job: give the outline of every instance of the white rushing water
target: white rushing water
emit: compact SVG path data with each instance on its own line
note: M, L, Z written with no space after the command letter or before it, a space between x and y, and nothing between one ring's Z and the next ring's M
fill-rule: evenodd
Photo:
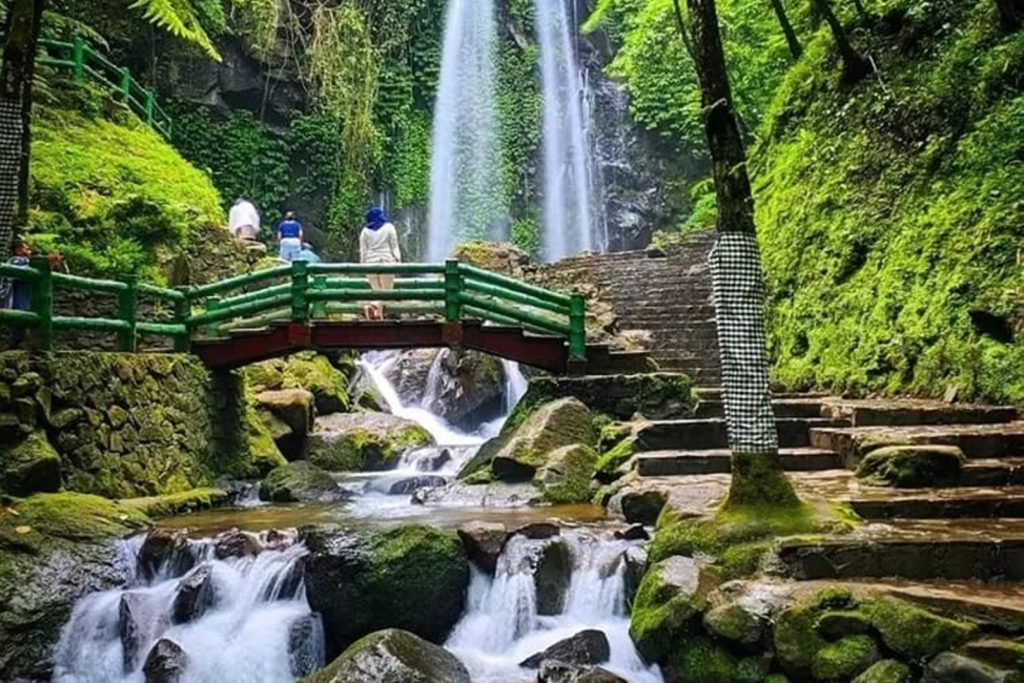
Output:
M494 0L449 0L447 11L437 98L435 105L431 153L429 218L426 260L437 262L448 257L456 244L469 238L501 239L500 221L505 212L500 190L495 74L497 29Z
M474 568L466 612L445 645L467 665L476 683L503 683L536 681L536 672L518 667L520 662L560 641L587 629L601 630L608 637L611 658L601 666L633 683L656 683L662 680L657 668L647 666L639 656L628 634L629 621L625 597L625 564L622 554L631 546L630 542L596 537L579 532L564 532L559 538L535 541L518 535L510 539L499 557L494 578ZM572 556L572 573L563 608L559 614L545 616L538 614L538 597L534 576L542 550L550 543L567 543Z
M573 0L535 0L535 27L540 47L540 54L543 98L543 122L542 135L543 155L544 203L542 248L544 258L549 262L585 251L603 249L593 214L592 167L586 107L589 101L584 88L584 81L574 48L575 27L571 23L568 3Z
M216 559L210 541L191 541L188 550L197 568L206 567L211 573L212 603L197 619L174 624L174 606L181 578L173 568L166 566L148 581L139 571L126 588L94 593L78 601L56 649L54 680L59 683L140 683L145 679L142 670L147 655L155 643L165 637L182 647L189 660L181 683L220 683L228 681L271 683L291 681L324 665L322 627L308 606L298 564L307 551L299 544L281 550L265 549L255 557ZM141 537L128 542L134 557L141 544Z

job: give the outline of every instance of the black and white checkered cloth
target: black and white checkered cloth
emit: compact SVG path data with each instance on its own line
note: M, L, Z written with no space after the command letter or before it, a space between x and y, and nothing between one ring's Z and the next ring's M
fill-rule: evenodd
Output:
M0 249L1 261L5 261L8 256L11 242L19 173L18 172L21 150L21 137L22 133L20 103L16 101L0 99Z
M767 362L764 311L765 294L759 253L755 235L749 233L721 232L710 257L722 375L724 401L730 448L733 452L753 454L775 453L778 449L778 436L772 407Z

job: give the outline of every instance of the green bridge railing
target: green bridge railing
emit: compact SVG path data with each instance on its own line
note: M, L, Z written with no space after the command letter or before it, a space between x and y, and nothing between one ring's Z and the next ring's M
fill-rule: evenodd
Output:
M53 350L56 330L116 333L121 351L136 351L140 335L170 338L174 351L187 352L193 337L219 338L233 329L261 327L278 320L305 323L330 320L351 314L361 315L366 302L387 301L389 313L427 317L452 322L475 319L566 339L571 360L583 360L586 356L585 301L582 295L559 293L453 260L440 264L309 264L303 261L245 274L203 286L169 289L138 282L134 277L112 280L86 278L52 271L46 256L33 257L28 267L0 265L0 276L29 282L31 286L31 311L0 309L0 325L23 325L33 331L33 347L43 350ZM55 291L60 288L116 296L117 314L113 319L55 315ZM372 290L364 276L371 274L392 274L398 276L393 290ZM140 319L140 301L154 301L152 320Z
M76 37L70 42L51 40L39 40L40 45L46 52L37 59L38 64L70 71L75 82L84 82L89 79L110 90L127 106L167 139L171 138L172 124L171 118L160 108L153 90L145 87L135 80L127 67L118 67L80 37Z

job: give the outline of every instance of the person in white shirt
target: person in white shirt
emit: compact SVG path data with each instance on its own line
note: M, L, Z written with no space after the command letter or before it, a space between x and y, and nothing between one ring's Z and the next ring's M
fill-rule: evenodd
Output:
M253 241L257 240L261 225L260 215L253 203L243 198L238 198L230 210L229 215L229 231L237 238L242 240Z
M365 217L365 225L360 236L360 262L364 264L386 264L402 262L396 227L388 221L383 208L375 206L367 210ZM394 286L394 274L371 274L367 276L373 290L390 290ZM372 302L363 309L366 317L372 320L383 320L383 307L380 302Z

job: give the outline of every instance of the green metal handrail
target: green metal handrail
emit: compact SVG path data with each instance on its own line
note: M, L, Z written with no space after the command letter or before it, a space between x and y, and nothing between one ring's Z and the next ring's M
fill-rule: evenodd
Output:
M306 323L341 314L358 314L366 302L387 301L391 311L439 317L452 323L471 318L502 325L518 326L529 332L566 338L570 360L586 359L585 302L581 294L565 295L451 260L441 264L308 264L303 261L241 275L203 286L169 289L139 282L133 277L105 280L52 272L46 257L33 257L28 267L0 265L0 276L29 281L32 293L31 311L0 310L0 323L31 327L36 348L52 350L55 330L73 330L117 333L120 349L134 352L140 335L171 337L176 351L188 351L193 334L217 337L228 329L258 326L280 320ZM58 288L107 294L117 298L117 318L64 317L54 315L54 290ZM162 305L163 320L140 320L139 301L144 297L172 307L170 314ZM399 276L392 290L372 290L366 279L349 276L380 273Z
M80 37L74 37L71 42L43 39L38 42L47 52L36 60L41 65L71 71L73 80L80 83L90 79L116 94L119 100L133 111L151 127L167 139L171 138L172 120L160 107L153 90L145 87L134 79L127 67L119 67Z

